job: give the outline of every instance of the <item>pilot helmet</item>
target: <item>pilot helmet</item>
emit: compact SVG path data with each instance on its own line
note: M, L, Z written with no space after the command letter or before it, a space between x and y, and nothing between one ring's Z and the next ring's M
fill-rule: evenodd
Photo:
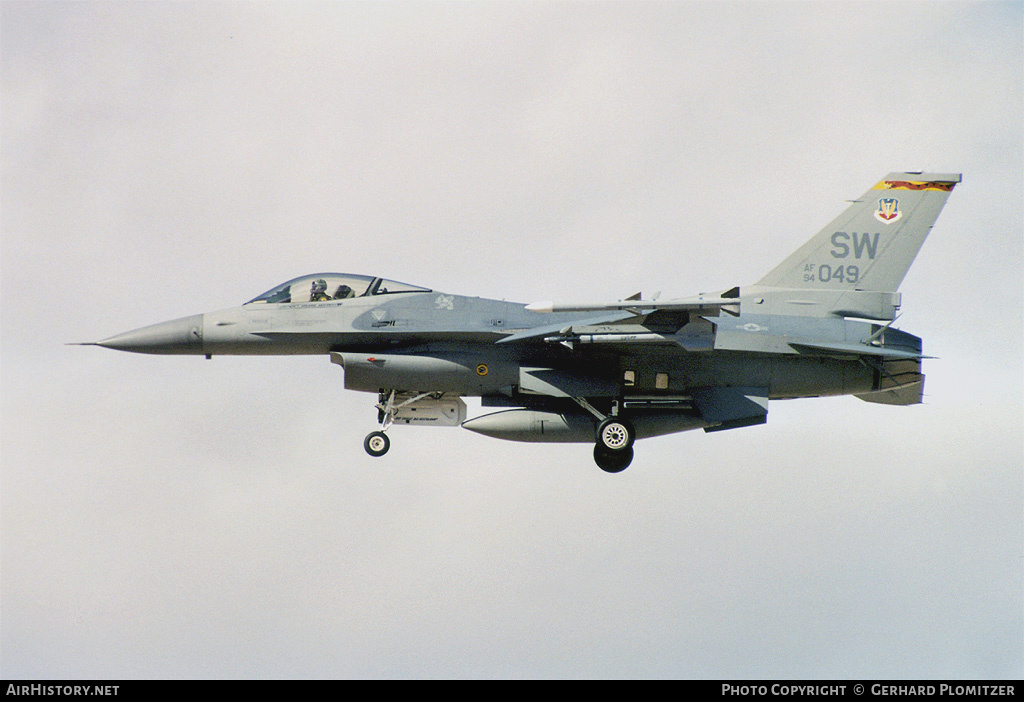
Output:
M312 282L311 294L321 293L325 292L327 288L326 280L322 279L318 279Z

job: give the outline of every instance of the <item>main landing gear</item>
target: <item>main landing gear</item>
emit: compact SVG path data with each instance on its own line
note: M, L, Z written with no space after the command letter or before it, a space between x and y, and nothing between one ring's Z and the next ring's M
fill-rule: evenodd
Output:
M610 416L601 421L596 432L596 441L594 449L594 459L600 469L610 473L617 473L622 471L630 465L634 455L632 446L635 439L635 430L629 421L615 416Z
M618 452L608 452L599 445L595 445L594 450L594 459L599 468L608 473L617 473L626 469L630 464L633 458L634 453L632 448Z
M619 473L630 465L634 454L632 447L636 437L635 429L631 423L618 415L618 403L613 403L611 415L606 415L599 411L583 397L573 397L574 401L596 418L599 422L595 438L594 459L600 469L610 473Z

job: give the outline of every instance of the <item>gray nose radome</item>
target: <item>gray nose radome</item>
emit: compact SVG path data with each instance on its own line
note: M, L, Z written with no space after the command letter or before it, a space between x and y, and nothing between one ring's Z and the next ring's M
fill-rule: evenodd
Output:
M200 314L156 324L120 334L98 342L95 345L122 351L155 354L202 354L203 350L202 335L204 315Z

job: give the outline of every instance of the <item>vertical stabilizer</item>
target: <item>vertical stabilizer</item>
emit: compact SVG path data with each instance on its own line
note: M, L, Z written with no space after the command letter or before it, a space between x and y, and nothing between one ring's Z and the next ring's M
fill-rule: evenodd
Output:
M889 174L816 235L757 283L763 287L896 292L955 185L961 181L961 174L934 174L903 172Z

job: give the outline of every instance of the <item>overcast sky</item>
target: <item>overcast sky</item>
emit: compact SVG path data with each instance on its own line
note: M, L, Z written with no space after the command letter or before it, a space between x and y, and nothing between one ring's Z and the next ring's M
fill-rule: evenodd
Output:
M0 479L0 676L5 678L396 677L1020 678L1024 673L1024 389L1023 6L1020 2L216 3L5 2L0 3L2 208L2 475ZM926 403L912 408L871 405L852 398L772 402L767 425L711 434L691 432L640 442L631 468L616 476L596 469L589 446L509 444L456 429L395 428L387 457L370 459L360 442L376 426L373 396L343 391L343 372L324 358L155 358L75 345L148 324L239 304L287 279L325 269L382 276L449 292L521 301L617 299L638 291L681 296L753 283L891 170L964 173L904 284L900 327L925 339Z

